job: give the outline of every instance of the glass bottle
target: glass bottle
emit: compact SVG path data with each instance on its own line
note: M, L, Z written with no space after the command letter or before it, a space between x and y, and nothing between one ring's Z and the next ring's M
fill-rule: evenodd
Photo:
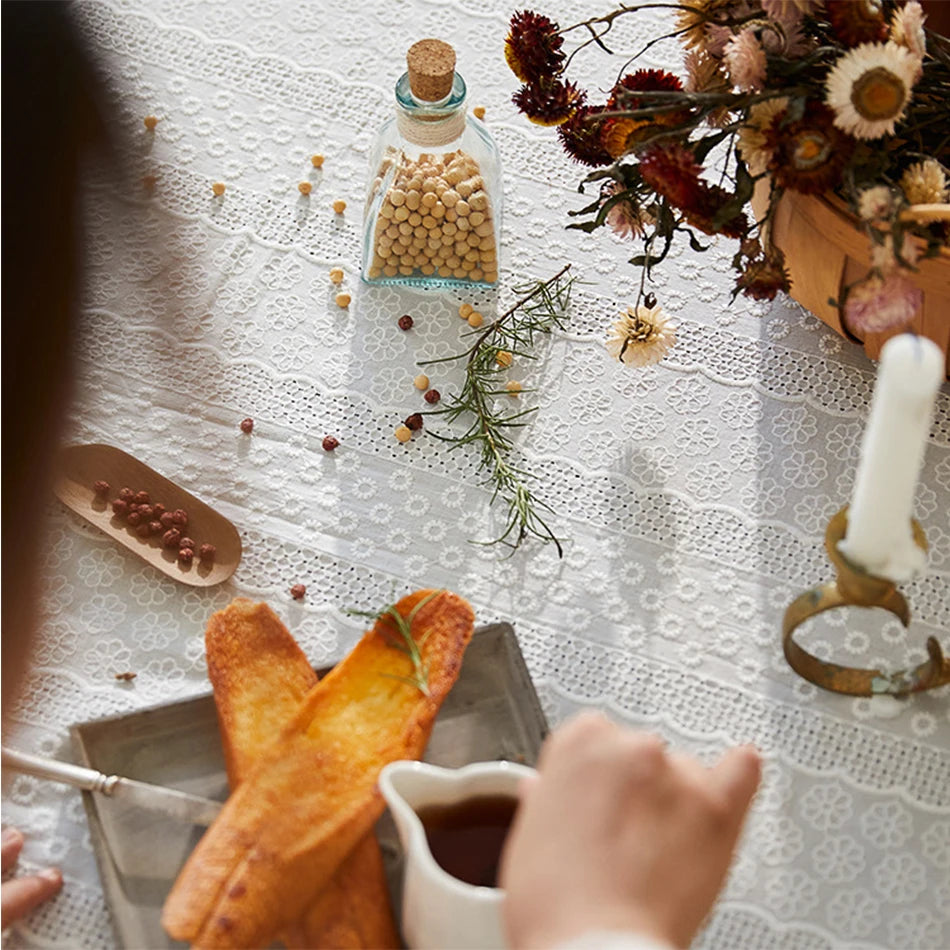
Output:
M419 286L490 286L497 283L502 187L497 147L483 124L466 113L466 83L455 71L455 52L449 44L428 38L413 45L407 55L408 69L395 84L395 115L381 127L370 153L371 178L364 210L363 259L362 278L370 284L397 284Z

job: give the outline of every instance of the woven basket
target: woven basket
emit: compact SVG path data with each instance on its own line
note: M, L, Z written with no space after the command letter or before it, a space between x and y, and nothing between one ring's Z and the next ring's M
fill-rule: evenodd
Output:
M950 379L950 248L944 246L937 257L919 261L918 272L907 275L923 291L923 304L915 319L905 327L885 333L875 333L859 339L845 327L839 307L829 304L829 298L840 299L845 287L867 274L871 266L869 242L865 232L855 225L853 217L842 200L831 194L806 195L786 190L777 204L772 229L773 242L784 252L792 283L791 296L844 337L862 343L868 356L877 360L884 341L899 332L912 331L930 338L941 347L947 359L946 374ZM944 219L950 212L948 205L919 205L908 210L907 215L918 220ZM769 182L759 181L752 203L756 215L760 219L768 204Z

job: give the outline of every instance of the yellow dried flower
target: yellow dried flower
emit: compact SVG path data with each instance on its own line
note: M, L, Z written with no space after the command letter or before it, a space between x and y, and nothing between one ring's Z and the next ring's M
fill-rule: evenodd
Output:
M613 325L606 344L609 353L618 360L628 365L642 367L660 361L674 345L676 326L664 313L659 306L649 307L642 305L633 308L628 308Z
M946 203L948 198L948 186L947 177L940 163L933 159L927 159L913 164L906 169L900 180L900 186L910 204Z

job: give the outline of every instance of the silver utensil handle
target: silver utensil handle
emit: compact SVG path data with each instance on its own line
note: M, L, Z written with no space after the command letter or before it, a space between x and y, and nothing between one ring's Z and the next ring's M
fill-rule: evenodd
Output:
M119 776L109 776L95 770L55 760L40 757L3 747L0 761L4 767L36 777L63 783L86 790L99 792L110 796L119 780Z

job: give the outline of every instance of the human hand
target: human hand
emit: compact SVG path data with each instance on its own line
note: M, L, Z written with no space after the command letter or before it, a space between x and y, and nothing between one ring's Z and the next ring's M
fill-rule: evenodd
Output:
M2 926L6 927L30 912L39 904L51 897L59 891L63 882L61 873L58 869L48 868L35 874L12 879L3 883L0 887L0 898L2 898ZM23 834L19 830L12 828L5 828L2 832L2 846L0 852L2 859L2 872L5 873L16 864L24 842Z
M502 857L500 884L506 890L505 922L513 948L548 948L592 930L626 930L678 947L687 947L710 909L724 881L743 821L760 779L760 759L752 747L732 749L711 769L692 758L666 752L659 737L622 728L598 714L584 713L554 732L541 750L537 776L523 786L520 805Z

